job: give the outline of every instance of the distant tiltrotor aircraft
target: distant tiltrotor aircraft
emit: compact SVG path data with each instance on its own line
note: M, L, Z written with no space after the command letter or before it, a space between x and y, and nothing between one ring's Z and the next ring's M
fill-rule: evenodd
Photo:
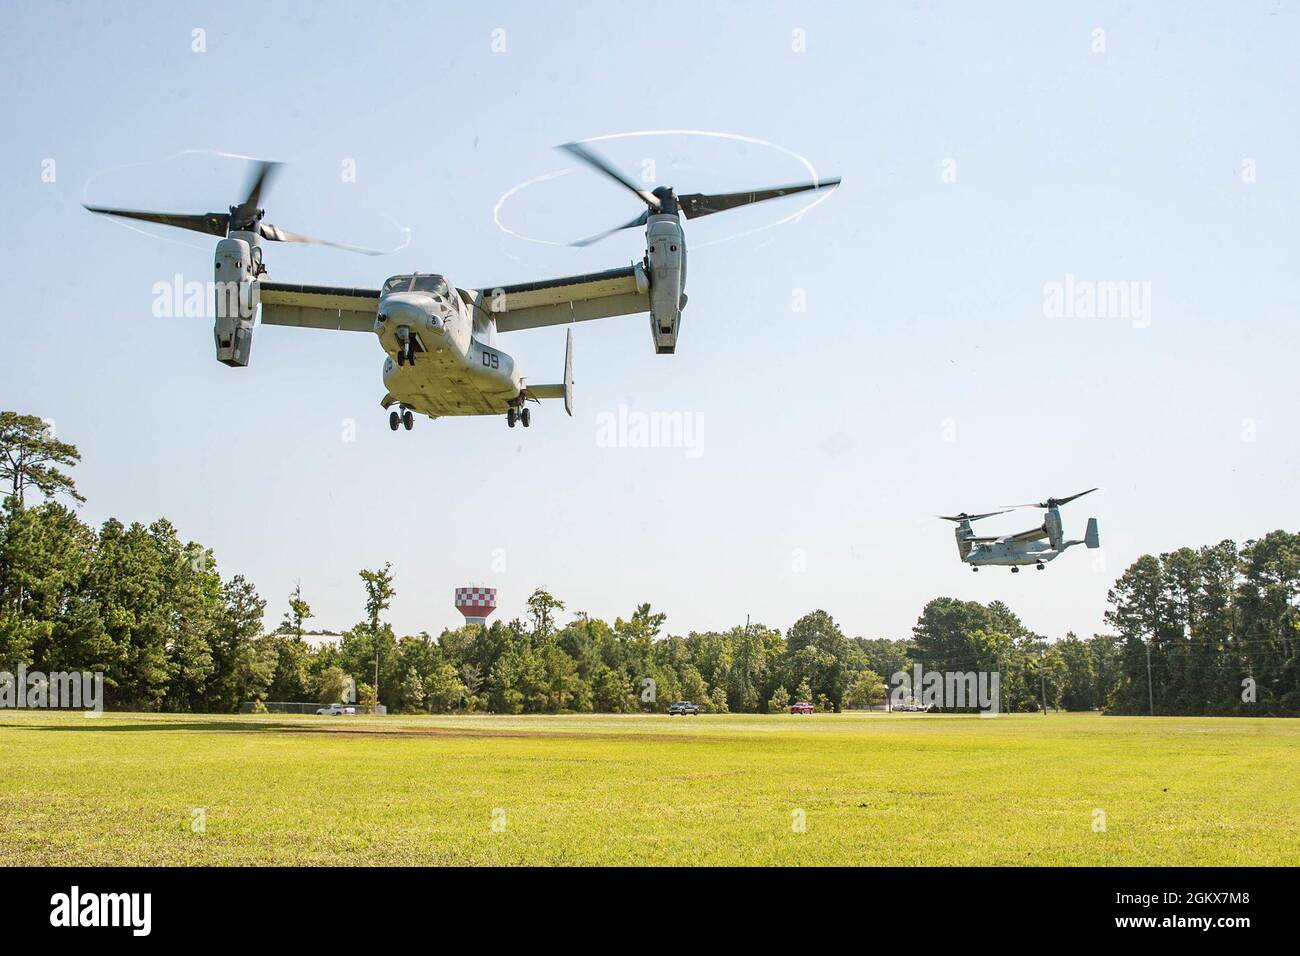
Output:
M1094 488L1063 498L1049 498L1044 502L1009 506L1004 510L973 515L963 512L957 515L937 517L957 523L955 535L961 560L977 571L984 565L1010 566L1012 573L1018 573L1019 566L1032 564L1042 571L1046 564L1074 545L1084 544L1090 549L1099 548L1098 525L1096 517L1089 519L1084 538L1080 540L1065 540L1059 510L1060 506L1098 489ZM1047 509L1042 525L1027 531L1001 536L976 536L970 523L1020 507Z

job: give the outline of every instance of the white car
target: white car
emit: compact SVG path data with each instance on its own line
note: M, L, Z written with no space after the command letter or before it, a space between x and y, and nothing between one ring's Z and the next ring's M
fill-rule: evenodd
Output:
M316 714L328 716L351 715L356 715L356 710L355 706L340 704L333 704L317 709Z
M933 708L933 704L928 703L923 704L913 699L908 699L894 706L893 709L896 712L918 712L929 713Z

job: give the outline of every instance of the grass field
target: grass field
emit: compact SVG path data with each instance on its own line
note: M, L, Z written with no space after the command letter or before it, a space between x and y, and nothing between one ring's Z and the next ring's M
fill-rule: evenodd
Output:
M405 717L367 718L16 714L0 715L0 864L1189 864L1295 864L1300 861L1300 720L1128 718L1077 715L977 717L928 715L710 716ZM1105 832L1095 832L1096 810L1104 812ZM202 807L202 833L192 826Z

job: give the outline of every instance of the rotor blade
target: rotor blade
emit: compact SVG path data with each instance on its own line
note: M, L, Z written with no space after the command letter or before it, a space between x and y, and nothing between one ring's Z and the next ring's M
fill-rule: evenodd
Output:
M829 180L774 187L752 191L721 194L685 194L678 197L679 203L686 218L691 219L742 206L802 192L838 186L841 181L839 177Z
M1054 506L1060 506L1099 489L1097 486L1093 488L1064 498L1050 498L1045 501L1034 503L1026 503L1006 506L1012 508L1041 508L1045 509Z
M579 143L568 143L558 147L564 149L634 193L653 210L658 211L661 207L660 200L651 193L640 188L622 173L601 157Z
M259 161L254 168L247 191L247 198L237 206L234 212L237 222L242 223L251 222L256 215L261 199L261 194L281 164L277 162L265 161Z
M86 205L83 207L93 213L157 223L222 237L226 235L230 218L228 213L178 214L101 207Z
M315 238L300 234L294 233L268 223L259 223L258 227L260 236L266 240L327 246L344 250L372 256L380 256L381 252L372 250Z
M599 241L619 231L630 228L643 226L648 222L649 210L647 210L635 219L627 223L590 237L569 244L576 247L584 247Z
M957 522L964 521L972 521L1000 514L1007 513L1006 511L995 511L993 512L971 515L963 513L955 516L935 516L942 519Z
M1083 492L1078 493L1074 495L1056 500L1057 505L1063 505L1078 498L1097 490L1099 489L1095 487Z

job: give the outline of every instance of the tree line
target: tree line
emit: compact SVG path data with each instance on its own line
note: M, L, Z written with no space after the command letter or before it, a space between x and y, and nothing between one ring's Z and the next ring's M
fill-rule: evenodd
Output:
M1115 712L1193 715L1300 715L1300 535L1278 530L1238 547L1231 539L1196 549L1186 547L1158 556L1144 555L1129 567L1110 590L1107 623L1116 630L1121 680L1106 701Z
M361 705L379 703L396 712L664 712L677 699L693 700L707 712L781 712L800 699L827 711L880 704L891 676L920 664L928 671L996 671L1000 676L1000 709L1010 713L1055 708L1137 714L1300 714L1300 536L1278 531L1238 548L1233 542L1137 559L1109 592L1111 634L1049 640L1027 629L1007 606L938 597L925 606L909 638L848 637L826 611L812 610L785 630L747 622L726 630L664 635L665 615L644 603L611 623L578 611L567 617L565 602L540 588L531 595L522 619L398 637L384 616L396 594L391 566L359 571L366 597L362 618L336 641L315 647L307 641L311 607L299 586L289 595L283 620L272 633L264 633L265 603L249 580L220 574L210 548L182 538L165 518L147 525L108 519L96 530L82 522L73 507L82 500L68 471L80 458L74 446L55 439L40 418L0 411L0 479L9 483L0 516L0 670L99 671L105 675L105 705L116 710L227 712L277 701L337 703L352 686Z

